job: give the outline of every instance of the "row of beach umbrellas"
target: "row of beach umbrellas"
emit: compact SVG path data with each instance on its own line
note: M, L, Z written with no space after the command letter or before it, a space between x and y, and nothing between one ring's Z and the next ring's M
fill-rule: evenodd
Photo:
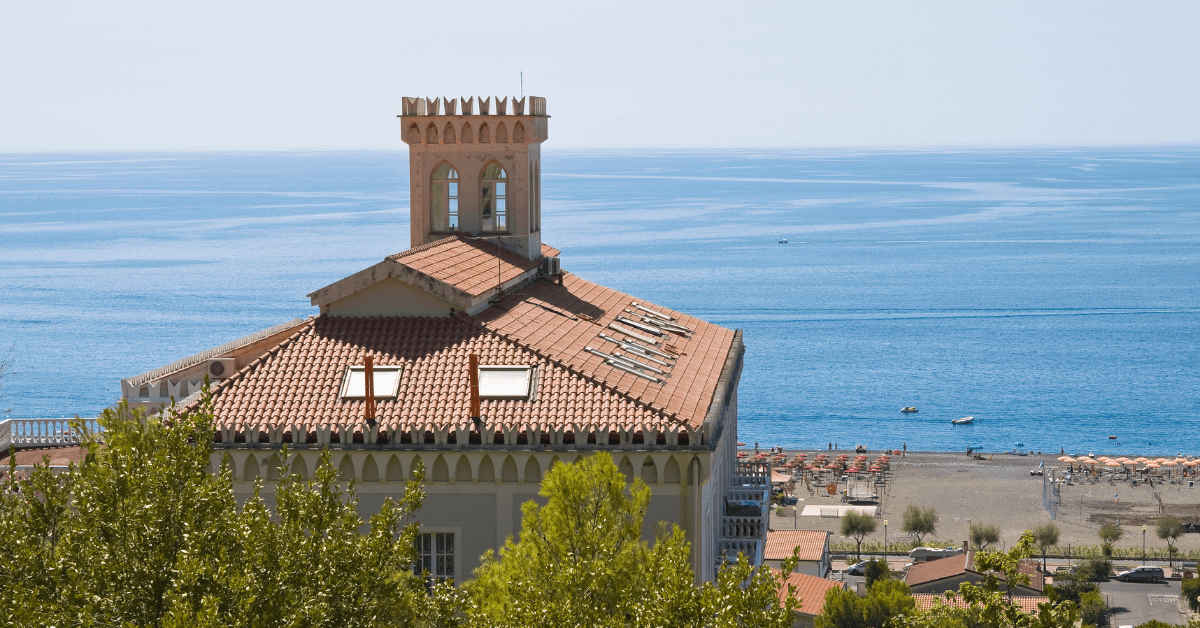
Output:
M1105 456L1094 458L1087 456L1073 457L1064 455L1059 457L1059 461L1082 466L1101 466L1111 469L1129 467L1132 471L1141 465L1143 470L1149 470L1153 472L1160 468L1193 467L1200 465L1200 458L1191 459L1181 456L1172 459L1164 457L1153 459L1145 457L1139 457L1131 459L1127 457L1112 458Z

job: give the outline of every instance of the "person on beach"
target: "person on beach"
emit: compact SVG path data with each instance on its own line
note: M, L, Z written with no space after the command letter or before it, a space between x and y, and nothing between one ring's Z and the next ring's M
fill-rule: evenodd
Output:
M902 443L903 448L902 451L903 452L902 455L906 455L907 450L907 446L906 443Z

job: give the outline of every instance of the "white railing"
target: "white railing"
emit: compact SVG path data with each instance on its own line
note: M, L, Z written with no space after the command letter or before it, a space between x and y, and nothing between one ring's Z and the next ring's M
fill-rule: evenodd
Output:
M761 564L764 541L756 539L719 539L717 543L718 557L718 566L723 563L733 563L737 561L739 554L745 554L753 566Z
M761 516L756 517L748 516L726 516L722 518L720 534L719 539L765 539L765 518Z
M18 449L72 445L79 443L79 435L69 426L69 419L6 419L0 423L0 450L8 450L11 446ZM95 420L84 420L90 429L98 431L99 427Z

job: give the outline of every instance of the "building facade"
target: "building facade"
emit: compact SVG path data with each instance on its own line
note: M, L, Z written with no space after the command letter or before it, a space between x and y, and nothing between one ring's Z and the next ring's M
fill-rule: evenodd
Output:
M213 382L213 404L218 433L213 465L229 462L239 496L249 496L257 479L268 501L280 476L282 447L294 453L287 471L309 478L323 449L329 448L343 480L355 480L364 515L376 511L386 497L399 494L419 464L426 468L425 501L420 513L422 566L437 576L468 578L480 555L520 533L520 504L537 496L541 480L554 464L607 450L629 478L641 477L653 491L643 534L649 539L658 521L678 523L690 537L697 579L711 579L720 561L741 553L762 562L769 513L769 470L764 464L737 462L737 392L744 352L742 334L592 283L560 268L560 252L540 241L540 143L548 138L544 98L517 99L405 99L400 120L410 151L411 247L308 295L320 314L291 321L121 382L123 394L131 404L156 408L172 397L194 406L205 375Z

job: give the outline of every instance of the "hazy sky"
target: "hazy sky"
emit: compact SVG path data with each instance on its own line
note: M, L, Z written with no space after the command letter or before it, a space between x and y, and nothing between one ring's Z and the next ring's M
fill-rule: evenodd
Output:
M84 2L6 0L0 7L0 151L171 149L317 149L402 148L397 118L401 96L516 95L523 70L525 93L548 97L551 147L748 147L1151 144L1200 142L1200 2L1007 1L889 2L570 2L228 2Z

